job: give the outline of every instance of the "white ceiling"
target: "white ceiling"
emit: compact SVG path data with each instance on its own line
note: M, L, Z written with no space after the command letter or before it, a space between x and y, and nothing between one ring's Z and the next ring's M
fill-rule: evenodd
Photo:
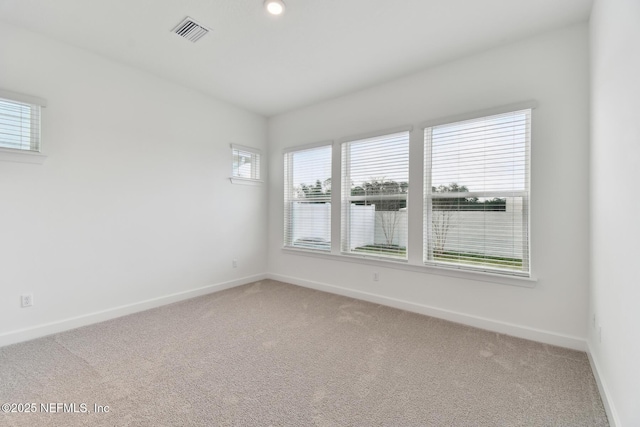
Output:
M0 0L0 20L4 21L89 50L111 59L145 70L261 114L269 116L368 87L450 60L548 30L587 20L593 0L284 0L287 6L286 13L278 17L266 15L261 0ZM194 44L170 32L187 15L212 28L212 32Z

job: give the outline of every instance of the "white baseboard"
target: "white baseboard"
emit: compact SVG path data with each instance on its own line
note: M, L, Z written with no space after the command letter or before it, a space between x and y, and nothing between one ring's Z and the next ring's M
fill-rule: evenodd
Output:
M581 351L587 351L586 339L564 335L542 330L461 313L371 293L341 287L278 274L268 273L268 278L309 288L349 297L434 317L494 332L548 344Z
M151 299L74 317L0 334L0 347L26 341L96 323L180 301L220 291L253 282L266 279L266 274L259 274L238 279L206 286L201 288L180 292Z
M587 345L584 339L564 335L452 311L380 295L278 274L267 273L255 275L151 299L96 312L0 334L0 347L41 337L138 312L207 294L212 293L268 278L301 286L405 310L475 327L526 339L587 352Z
M587 342L588 350L587 348L587 353L592 370L600 393L610 426L613 427L621 426L615 407L609 396L608 388L604 379L600 374L599 365L593 353L591 343Z

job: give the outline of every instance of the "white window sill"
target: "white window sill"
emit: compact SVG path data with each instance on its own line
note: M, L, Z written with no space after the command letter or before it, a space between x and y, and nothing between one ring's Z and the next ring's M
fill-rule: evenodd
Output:
M39 152L11 149L4 148L0 148L0 161L4 161L24 163L37 164L43 164L47 157L47 156Z
M487 272L466 270L455 268L409 264L407 260L401 259L397 260L365 255L341 254L341 255L318 251L284 247L282 249L284 253L291 255L309 256L327 259L334 261L348 262L371 265L387 268L417 272L427 274L431 274L459 278L474 281L478 281L530 288L535 287L537 279L533 277L518 276Z
M252 179L236 177L231 177L229 178L232 184L251 185L262 185L264 181L260 180Z

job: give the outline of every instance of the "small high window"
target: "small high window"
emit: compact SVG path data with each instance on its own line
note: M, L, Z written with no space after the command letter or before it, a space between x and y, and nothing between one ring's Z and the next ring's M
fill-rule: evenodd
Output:
M0 148L13 150L17 150L31 152L40 152L40 116L41 106L44 106L44 101L37 98L6 91L0 91Z
M261 182L261 154L259 150L253 148L236 145L231 145L232 151L232 174L231 181L234 183L257 183Z

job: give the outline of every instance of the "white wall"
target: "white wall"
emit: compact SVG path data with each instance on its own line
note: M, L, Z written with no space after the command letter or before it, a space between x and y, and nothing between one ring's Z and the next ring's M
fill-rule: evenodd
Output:
M453 62L357 93L273 117L269 121L270 162L269 271L274 277L386 303L518 335L577 348L584 348L588 302L588 186L589 90L588 75L588 27L584 24L549 33ZM540 104L533 117L532 178L532 213L531 217L533 274L539 279L534 287L530 288L494 283L487 276L473 280L325 258L298 255L282 250L283 210L283 148L418 123L427 120L481 110L528 100L537 100ZM422 132L416 128L412 134L412 155L418 153L412 164L421 163ZM419 203L408 203L412 227L421 222ZM414 232L409 235L409 246L418 247L422 236ZM411 188L420 188L421 177L412 169ZM414 252L410 257L415 264L420 261L421 254ZM372 271L380 272L380 281L372 281Z
M230 142L266 150L266 119L147 74L109 61L98 56L1 23L0 28L0 88L46 98L49 105L43 112L43 146L48 158L43 165L0 162L0 345L172 300L160 300L144 305L134 304L178 293L192 291L211 285L240 282L265 272L267 186L232 185L228 179L231 169ZM20 309L19 295L33 291L35 306ZM135 306L81 319L67 320L132 304ZM238 259L238 269L232 269L232 258Z
M618 426L640 426L640 307L640 283L638 271L639 252L637 243L640 238L640 199L632 193L640 178L640 47L640 3L636 0L597 0L591 15L591 84L592 102L591 117L592 133L591 156L591 226L592 230L591 253L591 311L589 333L589 344L591 355L597 367L609 401L610 411ZM594 313L596 317L596 327L591 326ZM598 327L602 327L602 338L599 337Z

